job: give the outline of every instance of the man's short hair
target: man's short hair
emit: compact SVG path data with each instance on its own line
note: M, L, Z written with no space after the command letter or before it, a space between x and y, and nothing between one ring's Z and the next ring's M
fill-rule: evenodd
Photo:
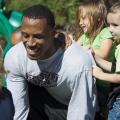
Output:
M38 19L45 18L47 21L48 25L50 25L53 29L55 26L55 21L53 13L45 6L38 4L39 5L35 5L28 8L23 11L23 16L27 17L31 19Z

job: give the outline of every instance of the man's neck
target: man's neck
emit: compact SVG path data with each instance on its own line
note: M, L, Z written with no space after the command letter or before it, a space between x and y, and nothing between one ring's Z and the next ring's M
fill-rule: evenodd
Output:
M52 45L50 49L48 49L48 51L46 53L46 58L48 58L55 54L55 52L59 49L55 47L55 45L53 45L53 47Z

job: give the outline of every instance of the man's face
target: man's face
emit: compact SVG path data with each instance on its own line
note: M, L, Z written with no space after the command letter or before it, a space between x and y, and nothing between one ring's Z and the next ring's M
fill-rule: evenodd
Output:
M109 30L112 34L112 35L115 40L119 40L120 38L120 13L108 13L107 17L107 21L109 25Z
M43 18L39 19L32 19L25 17L23 17L22 22L21 31L22 33L23 43L26 49L28 57L31 59L37 60L38 59L46 59L46 57L49 52L52 48L51 47L53 44L53 31L51 27L47 25L47 20Z

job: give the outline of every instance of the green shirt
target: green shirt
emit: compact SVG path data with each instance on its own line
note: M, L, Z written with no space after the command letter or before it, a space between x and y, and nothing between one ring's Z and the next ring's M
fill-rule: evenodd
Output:
M86 47L88 47L88 46L93 48L91 49L99 49L100 48L103 41L107 39L112 38L112 36L108 29L108 27L105 28L104 27L98 35L97 35L93 41L92 45L89 44L89 38L85 35L87 34L83 34L79 39L80 43L81 44ZM116 44L113 42L112 48L108 56L108 60L111 61L113 60L115 52ZM102 81L97 81L97 84L104 87L108 87L107 89L109 89L109 84L108 82Z
M116 72L119 73L120 73L120 46L119 44L116 48L115 53L116 65Z
M112 38L112 36L108 29L108 27L104 28L103 28L100 33L96 36L91 46L89 43L89 38L85 35L87 34L83 34L79 39L80 43L81 44L86 47L89 46L93 48L94 49L99 49L100 48L103 41L107 39ZM113 43L112 48L108 57L110 62L111 61L112 61L114 57L115 49L115 45L116 47L115 43Z

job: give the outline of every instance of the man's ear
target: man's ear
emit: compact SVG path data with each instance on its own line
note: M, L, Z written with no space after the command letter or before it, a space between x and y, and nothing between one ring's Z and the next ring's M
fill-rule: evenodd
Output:
M54 40L55 44L59 47L65 46L65 37L63 33L57 32L56 32L54 36Z
M55 28L51 28L51 32L52 36L55 36L56 32Z

